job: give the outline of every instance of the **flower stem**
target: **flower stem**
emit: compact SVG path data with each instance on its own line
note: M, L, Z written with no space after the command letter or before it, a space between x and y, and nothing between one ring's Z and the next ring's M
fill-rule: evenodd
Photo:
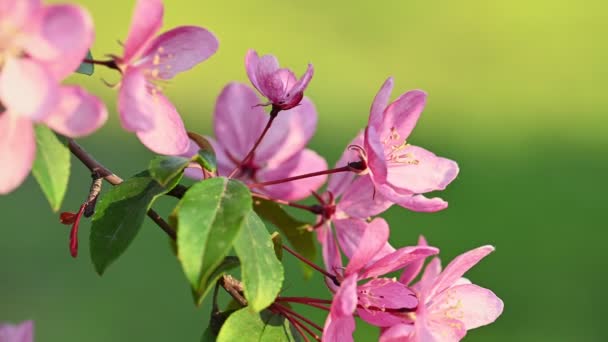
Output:
M255 151L256 150L268 131L277 115L279 113L280 109L273 107L271 111L269 119L263 131L251 149L243 159L232 171L228 177L229 178L233 178L240 169L245 164L252 158Z
M295 317L305 322L311 326L322 332L323 330L324 329L312 321L292 310L286 307L279 304L274 304L273 306L278 308L285 313L286 313Z
M107 60L103 61L90 59L84 59L83 62L86 63L98 65L101 65L107 67L111 69L120 70L120 68L119 68L114 60Z
M250 184L248 185L250 189L258 188L267 186L289 182L302 179L314 177L322 175L335 174L333 173L346 172L353 171L352 167L348 166L343 167L310 173L292 177L272 181Z
M319 272L333 281L333 283L337 285L335 286L340 286L340 283L335 275L333 275L328 272L296 252L285 245L282 245L283 249L290 253L300 260Z

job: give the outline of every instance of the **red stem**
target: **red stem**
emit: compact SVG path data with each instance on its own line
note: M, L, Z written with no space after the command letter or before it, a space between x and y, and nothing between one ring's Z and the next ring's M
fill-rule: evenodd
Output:
M228 178L233 178L240 169L242 165L248 162L252 157L255 151L256 150L268 131L277 115L279 113L280 109L273 107L271 111L269 119L263 131L251 149L239 164L233 169Z
M250 184L248 185L250 189L258 188L292 181L324 175L332 174L336 173L343 172L353 171L352 167L348 166L338 168L310 173L278 180L271 181L259 183Z
M274 306L277 307L285 313L286 313L295 317L305 322L311 326L315 328L321 332L323 332L323 328L318 325L312 321L292 310L286 307L279 304L275 304Z
M327 304L331 304L331 300L313 298L305 297L277 297L276 300L279 301L291 302L307 304L305 303L316 303Z
M293 325L305 342L310 342L310 341L306 335L306 334L302 329L303 327L306 328L303 324L297 321L293 318L279 309L278 308L274 308L277 312L278 313L282 315Z
M282 245L283 249L284 249L302 261L325 276L329 278L338 286L341 285L336 277L336 276L331 274L317 265L307 259L293 250L288 247L284 245Z

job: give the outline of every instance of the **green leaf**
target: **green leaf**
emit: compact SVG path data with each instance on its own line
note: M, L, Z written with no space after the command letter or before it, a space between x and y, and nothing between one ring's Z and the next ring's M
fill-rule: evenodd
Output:
M156 198L167 192L178 183L181 177L176 177L168 187L162 186L150 176L148 170L137 175L114 187L100 198L93 217L90 238L90 253L97 272L101 275L109 265L119 257L129 246L139 231L147 212Z
M251 210L251 194L248 188L241 182L222 177L217 177L198 182L189 189L176 207L178 226L177 236L178 256L185 274L191 285L196 295L195 301L199 304L205 290L200 286L208 283L208 280L230 250L234 241L242 227L246 216Z
M231 342L235 341L244 342L289 342L300 341L299 335L293 333L290 323L282 316L271 312L267 310L258 313L251 311L247 306L230 315L222 327L217 338L217 342Z
M198 291L201 295L200 294L201 299L205 297L210 290L215 286L216 281L226 272L239 266L240 262L238 258L234 256L226 256L223 260L214 270L204 282L199 285L199 289Z
M197 162L205 169L210 172L215 172L217 168L217 162L215 152L212 146L208 140L204 137L196 133L188 132L188 136L199 146L199 150L198 155L193 158L193 161Z
M215 342L217 337L216 336L213 332L210 325L205 330L202 336L201 341L202 342Z
M270 235L261 219L252 211L251 211L245 220L243 227L234 242L234 248L241 262L242 281L244 286L245 296L249 305L254 311L259 312L273 303L281 288L284 277L283 269L282 265L275 255L274 246Z
M91 76L94 72L94 65L91 63L82 62L84 63L81 63L77 70L75 71L76 73L85 74ZM93 57L90 50L87 53L86 59L91 60L93 59Z
M284 211L277 203L256 198L253 207L256 213L264 220L271 223L282 232L293 247L295 251L307 258L309 260L315 260L316 250L313 234L309 229L311 225L307 223L296 220ZM311 268L301 262L304 268L305 277L309 277L313 274Z
M175 156L156 156L150 163L148 169L153 179L163 186L165 186L169 183L176 177L182 173L184 169L188 166L191 160L190 158L181 157Z
M36 125L35 129L36 137L36 157L33 167L32 172L46 197L53 211L58 211L61 206L63 200L67 189L70 172L70 151L58 138L50 129L42 125Z

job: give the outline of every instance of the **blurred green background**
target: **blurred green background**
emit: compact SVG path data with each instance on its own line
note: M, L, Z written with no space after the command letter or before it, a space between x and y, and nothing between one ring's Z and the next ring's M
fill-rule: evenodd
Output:
M217 34L221 47L214 57L172 81L165 89L191 130L209 134L214 100L226 82L236 80L247 82L243 61L247 48L277 55L281 63L301 74L310 60L315 66L315 75L307 93L316 103L320 117L318 131L311 144L333 164L354 134L365 125L371 100L387 75L396 79L394 98L408 89L421 88L430 93L427 107L410 141L459 162L461 174L442 196L451 203L442 213L420 214L392 208L386 216L392 227L391 241L396 245L413 244L420 233L441 249L444 262L467 250L485 244L494 244L498 250L466 275L476 283L491 289L505 301L505 312L494 325L469 332L467 341L607 341L604 310L608 302L605 251L607 208L605 199L607 170L608 52L605 42L607 5L601 1L546 0L528 1L441 0L437 1L222 1L166 0L165 29L184 24L202 25ZM207 323L210 307L194 308L186 282L162 232L148 220L134 244L103 278L96 275L88 257L88 222L81 229L81 256L75 260L68 255L68 228L59 224L32 178L19 189L0 199L2 237L0 241L0 321L35 319L37 341L198 341ZM129 176L146 167L151 154L133 136L120 129L115 109L116 94L99 81L118 82L118 73L98 68L93 77L75 76L67 81L84 85L105 99L112 114L108 124L96 135L80 142L102 162L121 176ZM93 15L97 31L93 54L99 58L108 53L122 53L116 41L125 39L134 2L121 0L81 1ZM318 276L305 282L289 256L289 266L285 294L329 297ZM74 161L70 186L63 210L75 211L86 195L90 178L84 167ZM371 341L378 335L376 329L359 324L356 331L356 341ZM176 202L165 198L156 207L163 211ZM312 310L313 318L322 325L325 316Z

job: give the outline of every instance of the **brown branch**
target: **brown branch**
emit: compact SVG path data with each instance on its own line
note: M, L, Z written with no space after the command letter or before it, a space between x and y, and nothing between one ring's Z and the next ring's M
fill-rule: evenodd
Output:
M239 281L228 274L224 274L218 281L221 287L227 292L238 302L243 306L247 306L248 302L243 295L243 287L240 281Z
M91 172L95 172L109 183L113 185L118 185L122 183L123 179L109 170L92 157L88 152L72 139L68 138L68 147L73 155L83 163ZM152 219L165 233L174 240L176 239L176 234L172 227L156 212L151 208L147 213L148 217ZM183 195L185 187L180 186L181 196L172 195L175 197L181 198Z

